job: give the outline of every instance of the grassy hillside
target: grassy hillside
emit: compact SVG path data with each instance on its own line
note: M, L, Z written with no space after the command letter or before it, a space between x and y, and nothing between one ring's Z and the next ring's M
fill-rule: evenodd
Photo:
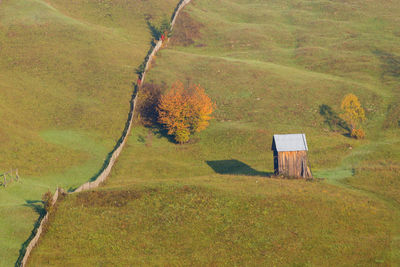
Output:
M247 176L233 176L211 175L206 178L190 178L143 186L138 185L84 193L72 196L60 204L50 227L30 261L30 266L93 265L143 266L174 265L250 265L254 266L289 265L340 265L345 258L348 265L388 262L390 216L382 205L365 197L327 185L300 181L267 180L260 177L251 179Z
M101 262L103 255L107 263L113 264L124 255L125 264L153 265L171 263L195 264L304 265L396 265L400 263L400 184L399 81L400 33L398 29L400 5L394 2L380 1L304 1L194 0L180 18L169 47L161 51L146 81L169 86L178 79L186 83L200 83L217 105L215 118L207 130L197 135L190 144L174 145L156 128L135 127L125 150L104 189L69 197L59 207L52 224L32 258L32 265L52 265L78 262L91 265ZM301 181L267 179L273 168L271 138L274 133L303 133L307 135L312 172L325 180L313 183ZM342 97L351 92L357 95L367 112L366 139L359 141L349 138L341 128L331 129L319 111L323 103L338 111ZM56 239L66 239L65 243L56 245ZM79 218L79 223L69 218ZM75 249L89 247L94 249Z
M21 183L13 183L6 188L0 187L1 212L0 225L0 266L9 266L15 263L23 242L28 238L41 209L40 196L49 189L53 191L57 184L65 188L75 187L92 178L99 170L107 154L113 147L120 136L127 118L132 91L131 83L136 80L135 69L142 61L150 45L151 36L145 21L145 16L152 17L153 23L157 23L165 17L170 17L178 1L173 0L161 1L82 1L2 0L0 4L0 111L0 149L2 153L0 160L0 173L18 168L21 179Z

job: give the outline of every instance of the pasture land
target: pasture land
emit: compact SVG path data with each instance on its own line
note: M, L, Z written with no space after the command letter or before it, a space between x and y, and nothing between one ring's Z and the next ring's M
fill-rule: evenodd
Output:
M59 205L51 224L39 247L34 251L31 261L32 265L82 264L89 265L102 263L113 264L163 265L169 263L193 264L306 265L400 265L400 174L400 147L399 118L400 34L398 29L400 4L386 1L306 1L194 0L180 17L169 47L161 51L146 79L148 83L163 84L166 90L175 80L201 84L217 105L214 119L207 130L195 136L190 144L174 145L157 127L147 128L137 123L127 145L104 188L69 197ZM269 179L273 166L271 141L273 133L307 133L311 166L315 176L326 179L316 182ZM349 139L345 131L320 114L320 105L327 105L338 113L342 97L348 93L356 94L365 108L368 121L363 126L367 134L366 140Z
M382 204L367 197L331 185L302 181L269 179L235 175L215 175L203 177L150 182L77 194L60 203L48 231L43 237L39 246L34 250L29 266L82 265L86 266L103 265L121 266L196 265L250 265L254 266L289 265L341 265L345 259L347 265L365 265L390 262L390 213Z
M49 189L54 192L55 187L74 188L92 178L100 169L105 158L121 135L129 110L129 103L133 89L132 82L136 80L135 68L142 62L150 46L151 35L144 17L150 18L155 25L165 17L169 18L179 0L149 1L120 1L2 0L0 4L0 111L0 172L18 168L21 179L19 184L15 182L4 188L0 187L0 266L12 266L17 259L22 245L28 238L42 210L41 195Z

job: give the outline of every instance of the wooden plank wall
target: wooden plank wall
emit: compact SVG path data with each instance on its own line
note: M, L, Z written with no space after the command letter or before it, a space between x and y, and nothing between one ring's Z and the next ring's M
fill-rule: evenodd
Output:
M279 152L277 157L278 161L278 170L275 171L279 174L290 177L294 177L311 178L312 176L310 170L308 166L307 153L306 151L289 151L287 152Z

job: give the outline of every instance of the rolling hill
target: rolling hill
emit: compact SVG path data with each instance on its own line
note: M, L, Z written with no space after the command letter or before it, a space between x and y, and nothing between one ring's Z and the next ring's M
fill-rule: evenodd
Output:
M397 265L400 261L400 197L399 78L400 35L398 29L400 5L394 2L380 1L307 1L194 0L180 17L168 47L160 52L146 80L167 90L173 82L180 80L186 84L200 83L218 106L213 121L207 130L196 135L190 144L175 145L156 127L144 127L137 121L126 147L106 184L100 189L69 196L58 205L47 232L29 262L33 266L75 265L167 265L309 265L314 266L351 265ZM270 178L273 168L271 138L274 133L302 133L307 135L310 162L314 176L324 179L311 182ZM323 104L338 112L341 100L346 93L356 93L366 110L367 120L364 126L367 136L364 140L350 139L342 129L331 128L319 110Z
M9 266L14 264L24 243L28 239L36 221L42 212L41 195L49 189L53 191L57 185L67 189L76 187L94 176L122 133L129 109L129 103L133 89L132 82L136 80L135 68L142 62L150 46L151 34L146 24L146 18L156 24L171 15L178 1L173 0L159 1L79 1L5 0L0 2L0 110L0 149L2 153L0 160L0 172L7 172L11 169L18 169L21 180L0 188L1 211L0 224L0 266Z

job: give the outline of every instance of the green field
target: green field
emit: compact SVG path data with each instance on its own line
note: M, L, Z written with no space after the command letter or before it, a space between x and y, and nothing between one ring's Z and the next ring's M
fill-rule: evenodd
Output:
M390 231L391 215L381 203L330 185L300 181L282 181L275 179L268 180L261 177L210 175L206 177L194 177L183 179L170 179L160 182L133 185L73 195L60 204L50 227L30 261L30 266L65 266L77 265L92 266L105 265L110 266L211 265L252 265L256 266L291 265L341 265L345 258L348 265L367 265L378 262L390 263Z
M165 17L169 18L179 0L149 1L120 1L2 0L0 4L0 111L0 151L0 173L18 168L21 179L19 183L14 182L5 188L0 187L0 266L10 266L14 264L24 243L29 237L42 210L41 195L49 189L53 191L57 185L67 189L74 188L91 179L100 169L105 158L121 135L129 112L129 103L133 89L132 82L136 80L135 68L142 62L150 46L151 35L145 21L145 16L152 17L152 22L157 23Z
M163 84L167 88L175 81L201 84L216 103L217 108L209 129L195 136L189 144L177 145L170 142L157 127L147 128L136 123L127 145L105 186L97 191L70 196L60 203L39 246L32 255L30 265L35 266L80 265L225 265L376 266L395 266L400 264L400 136L399 128L400 100L400 32L398 28L400 4L386 1L316 1L194 0L179 19L169 46L160 52L146 79L148 83ZM270 148L274 133L306 133L313 175L325 179L312 182L268 178L273 170L273 160ZM356 93L366 110L367 120L364 126L367 136L365 140L350 139L341 128L331 129L320 112L320 106L324 104L339 112L340 100L348 93ZM52 140L65 140L51 131L42 135ZM72 152L70 160L77 160Z

